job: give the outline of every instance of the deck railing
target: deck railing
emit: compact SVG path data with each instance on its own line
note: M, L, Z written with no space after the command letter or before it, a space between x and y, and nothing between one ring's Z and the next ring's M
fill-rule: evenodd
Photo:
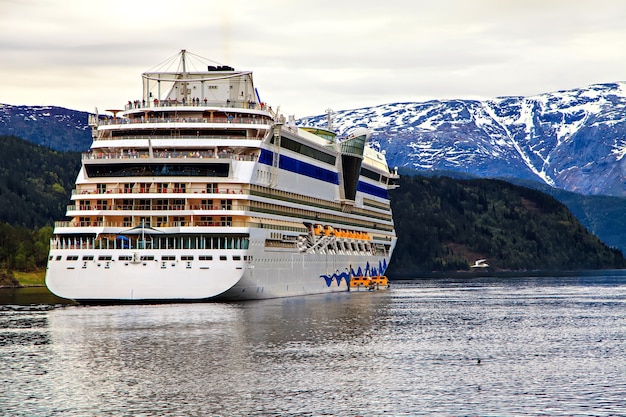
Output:
M179 160L194 159L227 159L241 161L255 161L257 158L256 154L237 154L226 152L202 151L168 151L154 150L152 154L152 158L157 159L175 159ZM119 152L113 152L93 151L82 153L82 159L85 160L124 159L143 159L150 158L149 151L144 151L128 150L124 151L120 150Z
M205 189L189 188L191 187L181 188L169 187L159 189L157 185L151 187L149 186L143 187L138 184L133 188L115 187L103 189L84 189L80 190L72 189L72 195L87 195L120 194L188 194L180 197L195 198L222 198L224 194L250 194L249 190L229 188L218 188L211 192Z
M249 245L249 238L242 236L169 236L137 235L121 239L111 236L109 238L77 237L53 237L50 241L50 248L55 250L88 249L134 250L143 249L160 249L164 250L177 249L248 249ZM97 260L101 261L113 259L95 259L92 255L89 261ZM82 258L83 261L88 259Z
M224 124L239 124L262 125L271 125L273 121L266 118L260 117L239 116L235 114L231 117L215 117L211 118L201 117L157 117L123 118L119 117L113 118L102 118L98 120L98 125L124 125L131 124L154 123L179 123Z

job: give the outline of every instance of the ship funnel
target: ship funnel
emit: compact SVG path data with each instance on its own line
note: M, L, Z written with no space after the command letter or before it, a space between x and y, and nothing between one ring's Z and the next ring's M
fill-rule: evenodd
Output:
M339 143L341 153L343 194L344 200L355 200L365 145L370 137L370 131L364 128L357 128L350 133L347 138Z

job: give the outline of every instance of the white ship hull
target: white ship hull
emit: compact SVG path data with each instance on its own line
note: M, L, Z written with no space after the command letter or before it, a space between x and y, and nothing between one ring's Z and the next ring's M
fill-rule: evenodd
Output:
M196 260L207 251L171 250L166 253L177 260L171 261L160 261L164 251L144 251L141 255L155 260L141 260L137 252L129 252L137 260L113 261L129 254L127 249L102 251L112 260L98 260L98 252L92 250L52 251L51 256L65 258L75 256L77 261L51 262L47 275L46 285L56 295L81 302L150 301L203 300L214 299L243 300L284 297L344 291L349 290L349 278L373 271L374 275L387 264L387 259L378 259L372 256L283 253L279 252L264 254L238 250L224 250L215 255L211 261ZM233 257L258 259L262 262L232 261ZM85 254L96 255L93 260L81 261ZM179 261L184 256L193 257L194 261ZM219 260L221 255L227 260Z

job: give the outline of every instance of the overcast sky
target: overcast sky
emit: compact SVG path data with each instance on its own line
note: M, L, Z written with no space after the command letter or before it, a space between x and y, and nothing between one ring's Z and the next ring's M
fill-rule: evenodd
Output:
M626 79L626 0L308 0L172 1L150 0L0 0L0 104L52 105L87 111L121 108L126 101L141 98L141 73L159 64L183 49L235 68L254 71L255 83L264 102L299 117L324 113L327 108L342 110L396 102L457 98L491 98L499 96L530 95Z

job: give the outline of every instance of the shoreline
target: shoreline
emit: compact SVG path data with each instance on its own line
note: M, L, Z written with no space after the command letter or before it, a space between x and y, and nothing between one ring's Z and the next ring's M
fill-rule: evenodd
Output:
M529 271L459 271L437 272L426 272L404 273L387 276L390 281L411 280L442 278L463 278L465 279L491 277L496 278L534 277L565 277L580 276L603 275L608 275L615 274L619 275L626 274L626 269L599 269L595 270L576 270L554 271L537 270Z
M528 277L564 277L579 276L620 274L626 274L626 269L600 269L596 270L545 271L536 270L532 271L491 271L487 270L475 271L424 272L406 273L397 274L388 276L390 281L432 279L447 279L451 278L466 279L486 277L501 278ZM0 289L25 288L32 288L45 287L45 270L30 272L12 271L13 277L18 285L0 285Z

